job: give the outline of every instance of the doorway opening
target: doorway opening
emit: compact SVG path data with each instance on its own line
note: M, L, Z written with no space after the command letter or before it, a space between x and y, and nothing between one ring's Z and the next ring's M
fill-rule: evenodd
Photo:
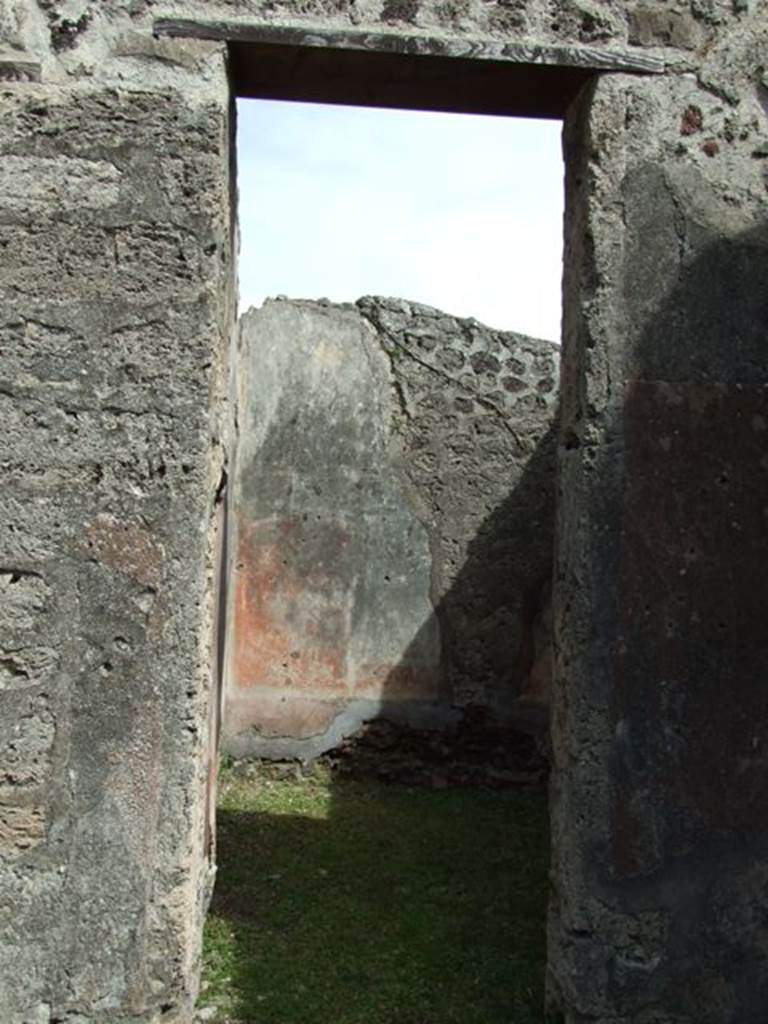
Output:
M343 107L239 102L240 284L242 309L274 297L241 319L238 350L238 456L231 497L234 546L223 735L225 751L239 759L225 770L219 813L219 881L208 926L206 1001L218 1019L301 1021L464 1021L539 1020L543 998L547 853L546 730L561 260L562 176L557 123Z
M581 91L601 71L658 72L658 62L631 54L563 47L535 46L500 41L458 41L421 34L355 29L307 29L267 23L206 23L161 19L155 23L155 33L227 42L234 93L238 96L316 102L531 117L562 118Z

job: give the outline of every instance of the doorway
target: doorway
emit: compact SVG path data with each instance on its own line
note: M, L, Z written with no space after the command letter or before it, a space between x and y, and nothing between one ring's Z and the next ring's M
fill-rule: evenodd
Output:
M368 1019L502 1020L512 1006L520 1019L537 1020L543 999L546 886L546 667L554 498L554 420L557 402L562 176L558 123L347 107L239 102L240 307L271 293L285 296L243 315L238 342L238 458L232 482L233 560L229 676L225 698L224 749L242 758L225 770L219 817L219 879L207 932L208 1004L218 1019L345 1019ZM264 909L271 904L278 932L300 892L311 910L291 930L289 970L276 972ZM355 975L377 994L354 1000L348 988ZM259 863L277 865L265 890ZM366 292L403 297L350 301ZM388 849L387 869L373 850Z
M234 83L239 95L291 99L327 100L336 103L353 103L503 114L541 114L548 117L562 117L570 101L594 73L595 67L584 67L582 54L570 62L568 53L538 53L536 66L527 63L529 55L510 47L462 56L448 51L444 40L419 39L411 42L350 32L332 33L333 39L304 38L300 30L267 27L207 26L196 34L228 39ZM189 24L179 30L189 34ZM612 57L610 69L618 69Z

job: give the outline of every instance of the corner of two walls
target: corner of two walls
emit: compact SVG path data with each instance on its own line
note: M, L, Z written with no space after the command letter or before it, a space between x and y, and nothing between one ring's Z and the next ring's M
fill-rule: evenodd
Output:
M454 726L468 710L535 732L546 728L551 655L549 633L559 349L554 344L488 328L412 302L369 297L353 305L275 299L241 318L238 360L239 440L231 500L233 546L223 747L235 755L310 758L339 743L368 720L383 717L415 727L441 729Z

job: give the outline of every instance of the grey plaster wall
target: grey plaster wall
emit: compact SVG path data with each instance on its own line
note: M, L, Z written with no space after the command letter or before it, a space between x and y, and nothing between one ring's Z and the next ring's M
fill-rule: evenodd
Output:
M229 667L224 716L225 747L235 754L309 757L333 746L367 719L383 716L438 728L454 724L468 706L529 728L545 729L551 657L548 621L553 546L555 437L559 351L555 345L452 317L432 308L398 299L364 298L354 307L302 301L270 301L241 320L238 366L238 452L232 497L234 561L229 622Z
M660 61L659 80L605 75L569 114L565 410L560 449L559 551L555 575L556 688L551 999L568 1024L762 1024L768 1014L765 917L765 795L763 437L767 39L765 0L520 1L300 0L1 0L0 19L0 318L3 433L0 784L0 1018L10 1024L185 1021L195 984L204 864L206 718L210 702L213 507L222 473L226 344L231 329L228 87L222 46L152 37L153 18L171 16L324 28L355 28L444 40L445 52L473 54L476 42L540 44L628 50Z

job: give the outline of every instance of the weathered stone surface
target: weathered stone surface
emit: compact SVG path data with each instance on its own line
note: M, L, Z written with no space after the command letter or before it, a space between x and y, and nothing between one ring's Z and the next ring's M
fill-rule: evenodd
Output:
M153 27L157 35L175 38L205 39L241 43L262 43L287 46L301 46L311 49L330 46L339 51L352 50L364 52L403 53L428 57L447 57L506 63L586 68L594 70L637 71L656 73L663 71L663 64L654 58L627 51L618 52L583 47L546 47L504 42L459 40L438 36L417 35L408 33L329 31L322 34L281 26L259 26L243 25L236 22L200 22L189 20L159 19ZM584 14L583 24L595 27L598 36L598 19ZM412 22L406 13L403 20Z
M36 845L41 841L45 833L45 816L43 810L37 806L31 808L9 805L4 806L0 805L0 855L7 859L11 859L20 855Z
M700 24L691 12L681 5L682 10L664 10L653 4L640 4L631 11L629 27L629 42L644 47L661 45L690 50L702 43L704 34Z
M527 718L534 712L526 688L535 661L545 659L546 639L534 635L548 605L551 565L554 476L553 420L557 397L558 349L552 344L497 331L406 301L366 298L355 308L308 302L273 301L245 316L240 328L238 460L233 499L235 560L230 630L231 662L224 725L228 749L240 753L309 755L328 748L376 713L441 724L469 704ZM537 680L536 709L545 707L546 680Z
M114 165L105 161L82 160L74 158L7 156L0 170L0 187L4 192L6 210L25 218L45 214L54 203L61 203L72 209L114 206L118 198L120 173Z
M551 993L567 1024L763 1024L768 1016L765 889L764 651L761 506L765 296L765 237L768 23L760 0L497 0L356 0L5 0L0 6L0 427L4 441L0 498L0 691L4 786L0 800L0 1019L13 1024L188 1021L195 982L204 878L206 743L209 697L215 502L221 481L226 349L232 317L228 166L230 97L220 45L151 38L156 17L443 38L448 52L513 44L516 53L563 46L632 53L666 68L658 84L608 74L583 94L569 115L563 411L554 607L556 666ZM154 567L133 559L132 538Z
M448 48L501 41L530 50L536 60L536 48L582 47L635 53L639 62L655 54L664 59L671 55L695 68L700 62L698 48L703 48L732 28L741 28L759 5L745 0L703 0L698 2L656 0L627 4L614 0L517 0L446 2L442 0L315 0L311 3L282 0L113 0L106 6L98 0L39 0L33 5L20 0L4 0L9 12L0 45L17 56L24 51L40 57L51 75L68 68L74 74L107 77L114 75L120 64L108 68L103 62L104 52L115 52L132 61L154 61L157 77L163 64L184 67L186 58L177 61L169 50L138 44L139 34L150 35L155 18L166 23L181 20L249 26L368 30L374 33L414 33L441 39Z
M447 699L457 708L475 703L503 715L527 714L519 700L533 697L531 676L537 661L543 670L549 643L546 633L552 566L556 414L559 397L559 348L553 344L508 332L494 331L473 320L458 320L428 307L396 300L362 299L357 306L376 327L389 358L398 401L396 464L406 482L406 491L428 530L431 555L431 595L442 636L442 663ZM542 678L534 704L548 687Z
M0 96L0 429L4 437L0 533L0 1017L7 1024L65 1019L89 1024L188 1019L195 992L200 928L209 869L204 848L206 732L211 670L210 631L214 499L222 468L230 287L228 91L221 53L216 70L186 96L151 76L105 90L92 82L6 85ZM21 35L40 26L29 4L15 21Z
M765 437L764 329L768 300L763 184L751 151L760 113L746 92L743 109L731 112L684 80L659 90L650 83L615 79L602 82L571 119L568 136L570 244L573 248L567 271L563 445L560 458L558 551L555 576L556 692L554 713L553 864L555 885L550 932L551 996L568 1021L758 1022L768 1011L768 965L764 917L765 828L759 809L768 793L768 710L762 681L768 652L760 620L766 600ZM708 158L680 122L695 105L704 127L723 141L717 158Z

